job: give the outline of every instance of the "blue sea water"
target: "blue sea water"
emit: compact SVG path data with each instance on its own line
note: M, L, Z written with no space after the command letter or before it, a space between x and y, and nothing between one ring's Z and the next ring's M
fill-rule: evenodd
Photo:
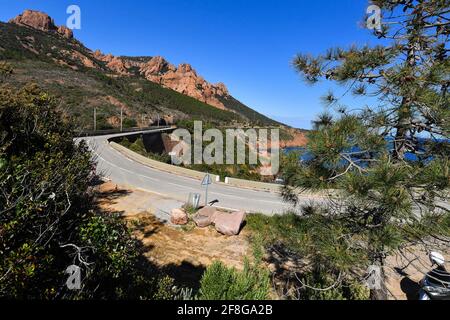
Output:
M314 157L314 155L308 152L304 152L306 148L300 147L289 147L282 150L286 153L294 152L298 151L301 152L300 160L306 162L312 160ZM420 161L418 154L422 153L426 151L424 148L424 144L428 139L419 139L420 144L419 149L417 153L410 153L412 152L405 153L405 160L413 162ZM434 139L434 142L441 143L450 143L450 140L440 139ZM387 148L391 150L393 149L393 144L392 139L387 139L388 143ZM427 162L431 161L434 157L430 157L426 158L421 161ZM354 147L351 151L359 151L358 147Z

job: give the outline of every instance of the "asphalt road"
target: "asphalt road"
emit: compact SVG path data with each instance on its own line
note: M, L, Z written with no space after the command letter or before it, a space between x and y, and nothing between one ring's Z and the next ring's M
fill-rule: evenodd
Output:
M77 139L78 140L86 140L97 159L98 163L97 168L98 173L120 185L128 186L152 192L162 196L185 202L188 198L189 193L200 193L202 197L200 202L204 203L205 191L205 187L201 186L201 181L157 170L131 160L109 146L108 139L114 137L127 135L129 134L115 134L111 135L90 137ZM218 183L214 183L209 186L208 197L208 202L216 199L219 201L216 206L234 210L244 210L250 213L263 213L269 215L276 214L280 214L293 209L291 205L284 202L281 198L279 194L238 188ZM306 196L300 200L300 204L304 203L308 203L312 200ZM151 132L160 131L158 130L152 130Z

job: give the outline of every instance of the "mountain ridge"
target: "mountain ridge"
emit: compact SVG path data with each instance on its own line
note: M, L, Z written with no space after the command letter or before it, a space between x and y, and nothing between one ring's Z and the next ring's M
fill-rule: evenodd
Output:
M228 101L238 101L230 95L226 86L222 83L213 84L206 81L189 63L182 63L176 67L161 56L149 57L137 57L115 56L111 54L104 54L99 50L93 51L87 48L80 42L73 37L73 31L64 26L57 26L54 21L50 16L43 12L32 10L25 10L23 13L12 19L8 23L30 28L41 31L45 33L52 33L56 35L60 35L68 41L75 41L85 48L84 52L77 51L63 50L62 53L66 55L66 59L57 59L53 62L63 65L69 65L69 67L77 68L71 61L76 60L86 67L114 73L121 76L141 76L148 80L160 85L196 99L219 109L234 112L238 112L232 107L228 107ZM31 51L35 50L32 44L24 44L23 47ZM277 122L267 118L268 122ZM104 62L103 66L98 62Z
M135 57L106 55L99 50L94 51L86 47L62 26L57 26L52 18L46 14L38 11L28 10L6 23L0 21L0 60L10 60L16 71L12 81L18 83L36 82L60 100L66 114L79 127L85 129L93 129L92 121L93 109L97 110L98 121L97 128L117 128L120 124L120 111L124 111L127 126L145 126L157 122L171 124L181 120L202 120L213 123L240 126L272 126L290 128L255 111L234 98L223 83L211 84L198 74L192 66L186 63L175 66L160 56L153 57L143 56Z

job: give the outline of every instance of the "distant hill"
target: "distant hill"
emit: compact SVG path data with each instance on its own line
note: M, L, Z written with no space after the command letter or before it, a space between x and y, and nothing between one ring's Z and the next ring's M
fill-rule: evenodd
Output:
M8 60L14 65L15 73L10 81L17 84L34 81L61 100L61 107L69 119L83 129L93 129L93 109L98 110L97 128L110 128L119 126L120 109L125 112L127 126L148 125L161 119L161 123L172 123L182 119L197 119L219 124L230 124L261 126L280 126L281 124L249 108L231 96L223 83L212 84L203 79L189 64L182 64L176 67L161 57L117 57L90 50L73 37L72 31L62 26L58 27L47 14L27 9L24 13L6 23L0 22L0 60Z

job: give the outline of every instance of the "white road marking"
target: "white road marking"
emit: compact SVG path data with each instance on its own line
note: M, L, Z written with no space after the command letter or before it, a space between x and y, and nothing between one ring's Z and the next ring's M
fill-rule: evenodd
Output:
M191 177L181 176L175 174L171 172L162 171L143 164L128 157L111 147L107 140L115 135L92 138L86 141L93 153L98 159L98 166L104 171L108 172L113 179L116 178L118 183L124 182L131 187L147 191L165 197L175 199L181 199L184 192L179 190L201 190L200 181ZM229 208L237 206L249 212L262 212L268 214L274 214L274 212L283 212L288 209L288 204L284 203L277 193L272 193L268 191L260 191L252 189L241 188L224 184L225 183L216 183L211 188L211 194L219 199L226 206L215 206L229 210L235 211L235 208ZM159 190L158 186L165 186L163 193L159 193L151 189ZM172 191L169 186L175 186ZM144 181L149 179L152 183ZM104 158L112 158L109 161ZM126 165L129 162L134 165ZM145 174L139 174L136 172L142 172ZM127 162L122 161L124 157ZM154 176L159 177L159 179L152 177Z
M97 151L92 150L96 155L99 159L113 167L114 167L120 170L131 174L137 176L145 178L156 182L160 182L161 181L155 178L140 174L137 174L130 170L128 170L112 163L106 160L96 152Z

